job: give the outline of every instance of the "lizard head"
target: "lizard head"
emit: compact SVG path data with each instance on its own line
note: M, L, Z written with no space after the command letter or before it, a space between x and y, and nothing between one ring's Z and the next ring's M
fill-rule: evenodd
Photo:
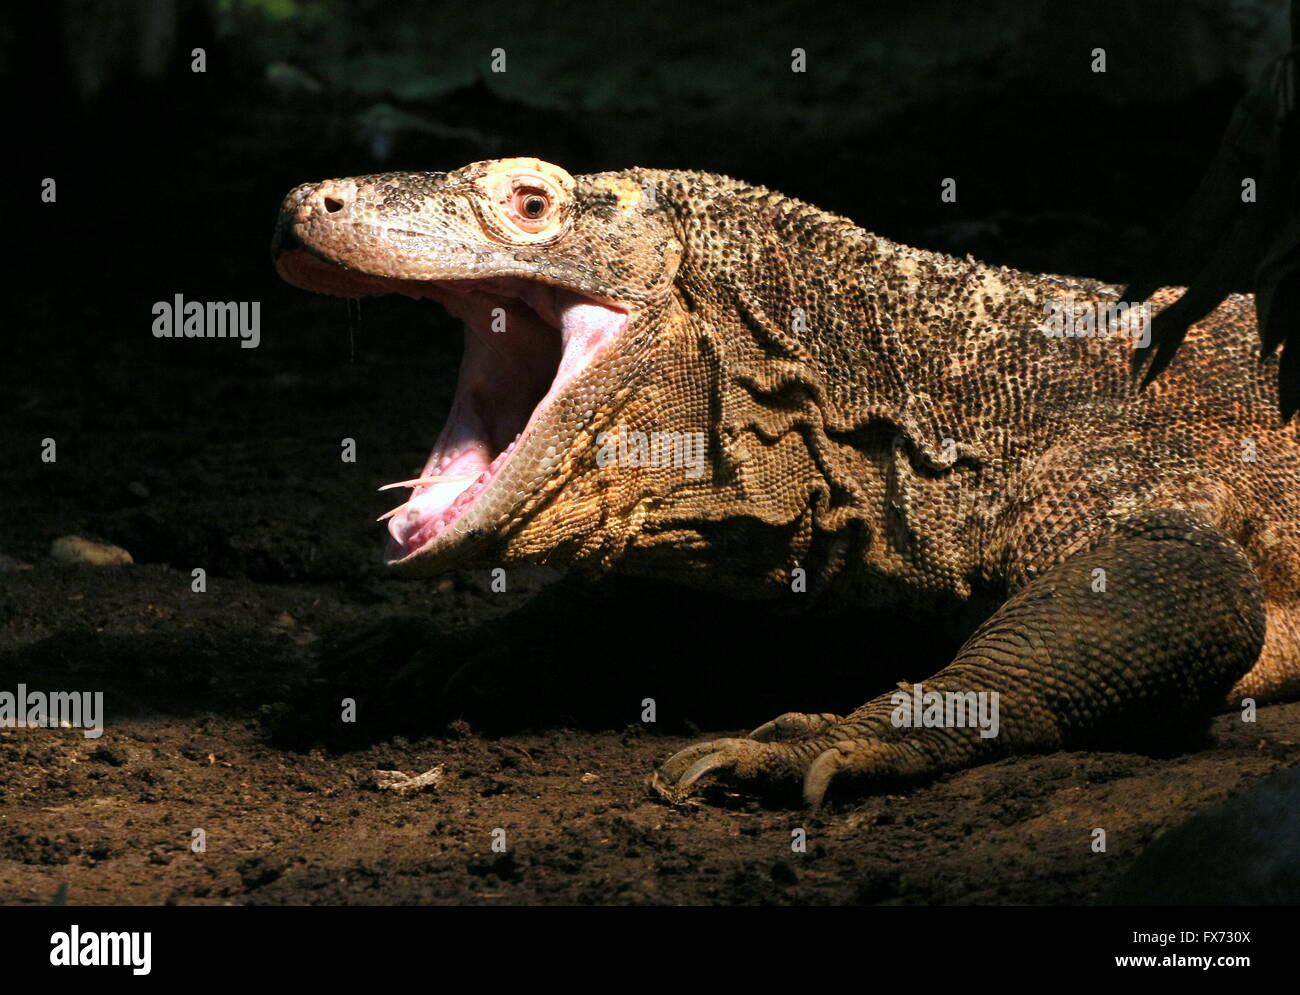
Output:
M628 518L636 501L616 509L600 496L619 490L599 466L597 435L611 421L651 342L671 328L678 304L672 290L681 251L670 216L637 171L576 177L532 157L479 162L449 173L388 173L303 184L287 194L271 246L277 270L288 283L312 291L346 297L393 294L432 299L464 322L464 352L452 408L419 477L407 482L412 496L389 516L389 562L422 573L436 572L456 562L488 559L565 562L608 557L618 542L615 518Z

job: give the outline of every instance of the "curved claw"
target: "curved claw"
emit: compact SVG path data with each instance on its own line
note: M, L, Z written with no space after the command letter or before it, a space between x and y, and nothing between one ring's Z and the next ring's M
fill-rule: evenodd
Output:
M684 801L701 778L719 769L734 768L743 774L754 774L756 767L764 767L764 756L769 762L779 755L753 739L725 739L696 744L681 751L670 758L652 778L651 784L660 795L676 803ZM841 742L822 750L808 765L803 780L803 798L808 807L817 808L822 804L827 788L835 775L849 764L853 743ZM778 745L774 748L782 755L791 748Z
M701 758L723 749L736 740L722 739L697 743L678 751L661 765L658 773L665 779L673 783L677 782L686 770Z
M915 764L899 751L900 744L887 742L874 736L858 736L852 723L830 714L787 713L756 729L752 737L720 739L696 743L679 751L666 760L648 782L657 794L678 805L686 800L701 779L718 770L728 769L741 779L802 780L802 795L806 806L820 808L833 778L847 770L864 777L892 777L916 772ZM796 742L779 742L793 731ZM825 735L827 729L843 722L843 726Z
M667 796L679 801L689 797L696 782L705 775L715 770L729 766L734 763L734 757L726 752L718 751L707 755L694 763L686 772L671 785L664 783L663 787Z
M764 735L783 736L788 732L813 733L834 724L840 718L829 714L807 715L800 713L787 713L757 729L755 737L720 739L696 743L681 750L666 760L650 780L650 786L662 797L678 805L686 800L701 779L718 770L731 769L740 777L803 775L803 798L810 807L820 807L828 785L837 772L850 765L855 743L848 741L822 740L820 751L816 741L789 743L764 741Z
M835 774L845 766L845 757L839 746L834 746L819 754L809 767L805 775L802 792L805 804L812 808L821 807L827 789Z
M747 751L761 747L752 740L731 738L698 743L684 749L670 757L652 777L650 783L652 788L663 797L675 803L680 803L689 797L696 783L707 774L720 769L735 767L746 755Z

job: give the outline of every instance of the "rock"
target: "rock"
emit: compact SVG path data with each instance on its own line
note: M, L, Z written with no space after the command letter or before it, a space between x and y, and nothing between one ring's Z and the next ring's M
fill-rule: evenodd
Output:
M52 543L50 554L53 559L67 563L78 563L99 566L130 564L133 560L129 552L119 547L104 543L93 542L77 536L61 536Z
M404 796L427 790L436 790L443 777L445 765L441 764L423 773L413 775L405 772L393 770L374 770L372 774L377 788L383 791L391 791Z

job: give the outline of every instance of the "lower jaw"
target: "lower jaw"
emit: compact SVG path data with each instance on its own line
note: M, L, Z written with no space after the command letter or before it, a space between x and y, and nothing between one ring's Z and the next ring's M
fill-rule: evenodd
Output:
M501 469L516 450L520 439L519 435L491 461L442 511L421 519L413 531L404 532L398 523L398 516L394 516L390 525L389 555L401 558L408 556L433 541L456 529L458 524L475 500L492 485ZM411 500L416 500L420 495L414 494Z

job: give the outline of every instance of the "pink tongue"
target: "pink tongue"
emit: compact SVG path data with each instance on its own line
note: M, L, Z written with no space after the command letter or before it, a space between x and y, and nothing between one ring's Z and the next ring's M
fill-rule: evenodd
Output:
M619 331L626 322L626 313L590 301L570 292L557 293L557 305L564 348L555 383L557 385L568 380L605 342Z

